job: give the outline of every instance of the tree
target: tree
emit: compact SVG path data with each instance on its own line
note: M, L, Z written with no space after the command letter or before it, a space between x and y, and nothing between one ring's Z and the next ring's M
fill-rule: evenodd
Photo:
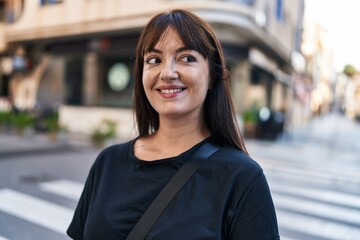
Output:
M352 65L349 64L345 65L345 66L343 70L343 73L349 77L350 77L350 78L354 76L357 71L355 67Z

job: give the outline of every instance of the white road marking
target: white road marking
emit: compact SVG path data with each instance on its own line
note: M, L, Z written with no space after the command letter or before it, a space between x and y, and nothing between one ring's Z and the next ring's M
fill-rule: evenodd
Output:
M279 236L281 237L281 240L300 240L302 239L297 239L288 237L284 235Z
M344 181L360 182L360 177L359 173L350 169L339 169L332 167L325 168L323 166L299 164L292 162L286 162L279 160L270 159L264 158L258 158L257 160L263 168L274 173L279 172L283 172L289 174L295 174L302 175L308 177L313 177L317 179L321 178L331 180L335 180L333 179Z
M344 206L360 208L360 196L344 193L323 189L307 187L293 186L287 186L283 184L272 182L270 185L271 190L276 192L280 192L286 194L293 194L296 196L300 196L305 197L316 200L337 204Z
M288 212L278 210L277 214L279 225L284 228L298 232L330 240L354 240L359 239L360 233L360 228L358 228L323 220Z
M81 183L73 181L62 179L64 180L60 180L48 182L39 183L41 190L55 194L68 198L75 200L79 200L84 185Z
M261 165L264 170L266 175L270 175L270 171L273 176L277 175L281 175L285 179L312 179L316 182L323 182L324 179L327 183L336 181L337 182L348 183L346 182L360 183L360 176L353 176L341 174L332 174L328 172L322 171L316 171L312 169L308 169L285 166L276 165L268 162L262 162Z
M0 189L0 211L7 213L54 231L66 235L66 230L72 218L74 210L28 195L9 189Z
M278 208L280 207L284 209L296 211L321 217L334 219L350 223L356 224L360 226L360 211L357 210L328 205L329 204L320 203L307 200L302 200L292 197L281 195L273 194L274 205Z

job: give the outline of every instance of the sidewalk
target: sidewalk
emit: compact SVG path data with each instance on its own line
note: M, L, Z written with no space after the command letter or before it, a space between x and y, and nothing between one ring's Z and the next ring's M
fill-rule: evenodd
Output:
M350 166L355 164L356 166L360 164L360 123L353 121L338 113L330 113L314 119L309 123L307 127L297 129L291 133L290 137L284 138L277 141L262 141L246 139L247 148L251 156L255 158L264 158L281 159L285 161L290 161L306 163L317 163L323 165L324 161L328 165L339 166L348 164Z
M99 151L92 144L87 136L83 134L69 133L63 135L59 135L57 141L51 141L46 134L31 133L20 136L13 133L0 133L0 160L9 157L19 155L46 153L50 153L61 152L72 150L90 150ZM116 143L122 140L118 139L108 143L109 144Z
M51 152L59 150L63 150L69 148L69 144L61 140L57 142L52 142L44 135L35 134L20 136L14 134L0 133L0 159L11 156L20 154L24 155L29 154L36 152Z
M356 151L360 152L360 123L349 119L339 113L334 112L313 119L308 125L307 127L295 130L293 135L294 137L293 141L298 142L300 141L307 144L313 144L324 145L330 148L347 151Z
M322 157L333 154L337 156L346 155L353 155L360 152L360 123L352 121L337 113L330 113L330 114L318 117L311 121L307 127L297 129L293 131L290 138L285 138L278 141L265 141L249 139L245 140L250 152L256 153L256 155L277 156L301 156L302 152L312 153L316 157ZM65 137L60 138L57 142L51 142L46 135L36 134L31 134L27 136L19 136L12 134L0 133L0 158L7 156L21 153L24 154L32 152L45 152L75 148L94 148L85 136L74 134L69 134Z

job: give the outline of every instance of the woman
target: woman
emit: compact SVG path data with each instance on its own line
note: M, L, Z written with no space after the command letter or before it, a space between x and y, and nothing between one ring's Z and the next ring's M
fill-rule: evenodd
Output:
M146 239L160 240L207 239L252 239L256 240L279 239L276 215L267 182L259 165L249 157L237 125L229 90L229 80L220 43L207 23L189 11L183 10L174 10L154 16L142 32L136 51L134 102L139 136L129 142L108 147L98 157L91 169L72 222L67 232L72 239L125 239L147 208L166 184L185 162L191 161L195 151L203 145L209 142L217 145L220 149L205 161L170 203L150 231Z

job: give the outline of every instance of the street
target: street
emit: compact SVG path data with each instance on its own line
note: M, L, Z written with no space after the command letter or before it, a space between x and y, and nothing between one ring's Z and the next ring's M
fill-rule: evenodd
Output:
M355 123L336 113L332 113L326 116L321 116L311 121L307 127L294 130L285 137L275 142L246 139L247 146L251 156L262 166L269 183L277 213L281 239L286 240L360 240L360 123ZM67 143L49 143L46 136L24 137L0 133L0 240L36 240L40 239L55 240L69 239L64 233L70 221L89 169L100 150L92 147L88 144L72 140Z

